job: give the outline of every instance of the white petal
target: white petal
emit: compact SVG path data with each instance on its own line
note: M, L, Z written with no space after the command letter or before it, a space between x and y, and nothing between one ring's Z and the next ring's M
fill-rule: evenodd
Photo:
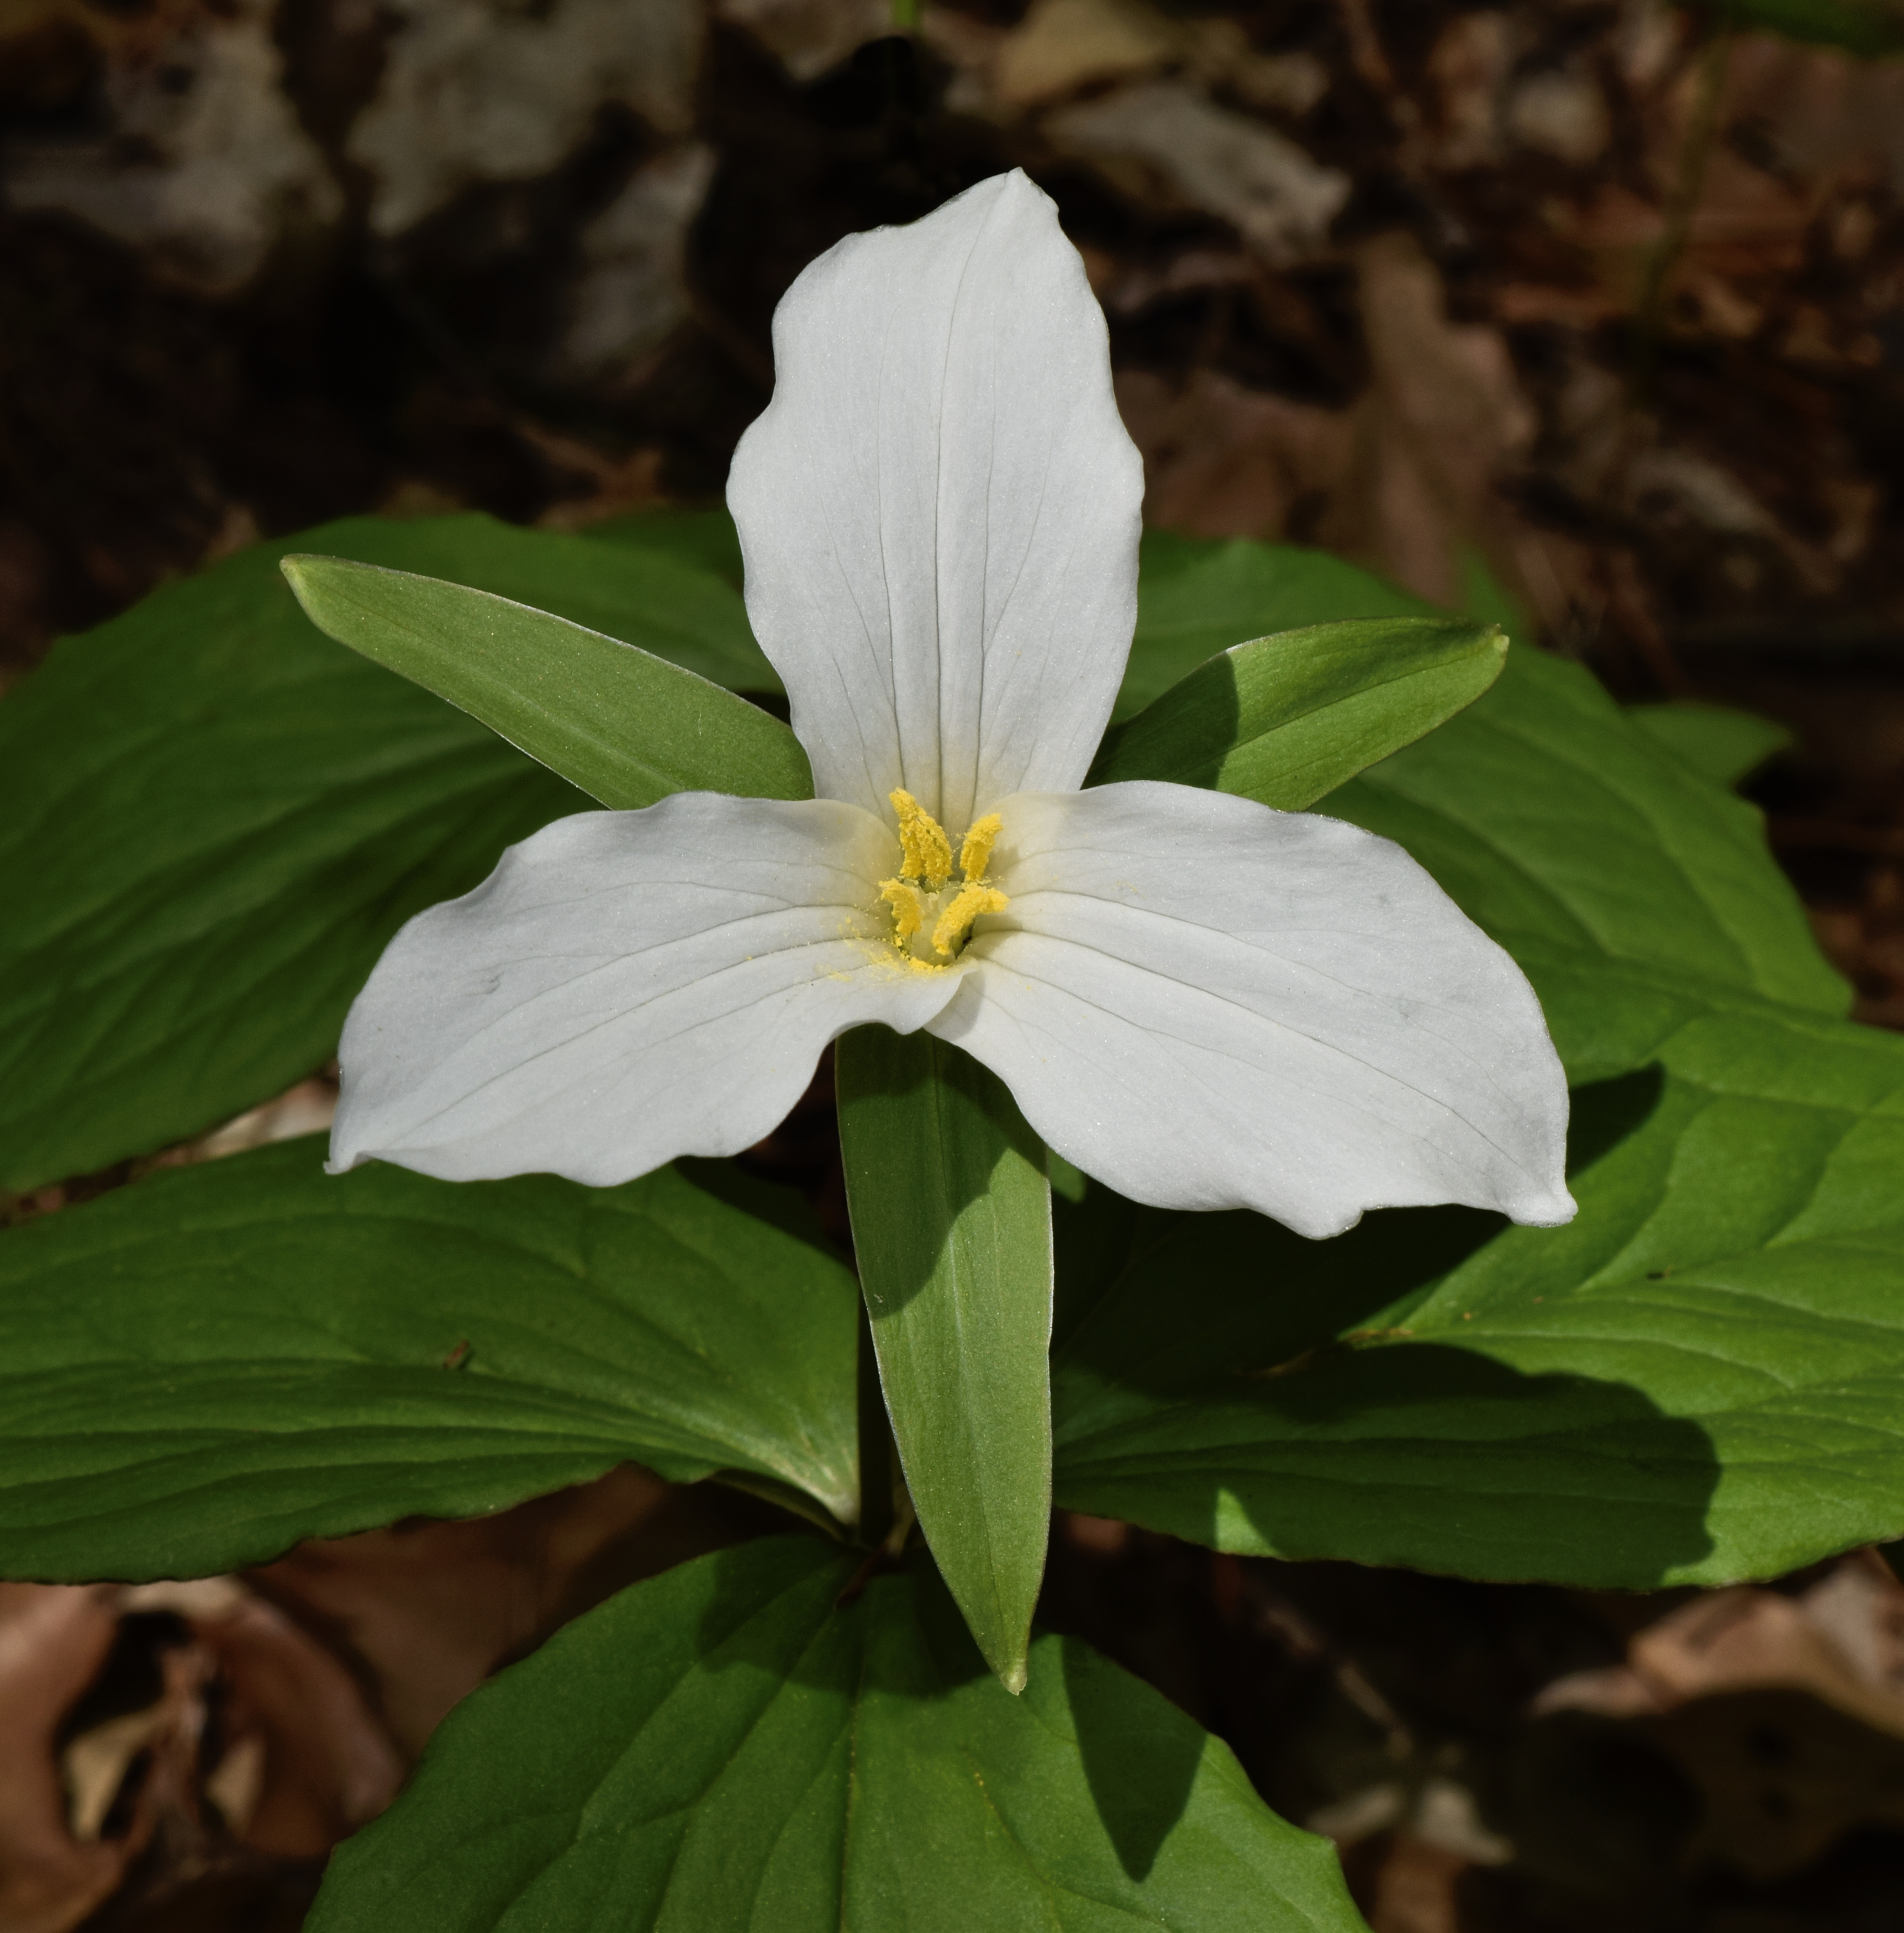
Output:
M1518 1221L1551 1225L1574 1212L1563 1180L1567 1090L1536 997L1517 967L1397 845L1340 822L1177 786L1133 782L1068 796L1007 799L991 870L1011 905L982 922L964 959L980 962L930 1030L965 1048L1006 1079L1032 1125L1059 1153L1130 1198L1169 1208L1253 1207L1313 1237L1341 1233L1368 1207L1451 1201L1500 1210Z
M732 1154L771 1132L808 1085L823 1045L850 1027L875 1020L909 1033L932 1017L955 991L960 973L910 973L881 940L890 926L877 891L898 851L889 830L858 809L832 801L777 802L689 792L640 811L585 813L555 822L506 853L490 878L470 894L419 915L393 940L349 1014L341 1051L344 1088L331 1145L336 1171L374 1157L455 1180L547 1170L595 1186L622 1182L683 1154Z
M1112 399L1104 319L1048 198L1018 172L988 179L916 224L848 237L802 273L775 314L776 389L770 406L742 438L727 486L744 555L747 606L756 636L785 682L820 793L888 814L887 794L903 785L957 837L996 798L1019 789L1074 790L1088 769L1121 679L1134 624L1141 466Z

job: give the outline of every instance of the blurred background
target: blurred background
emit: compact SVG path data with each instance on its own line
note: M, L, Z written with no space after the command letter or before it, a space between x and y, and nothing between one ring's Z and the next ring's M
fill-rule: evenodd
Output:
M1053 194L1108 317L1120 404L1148 465L1147 519L1159 528L1323 546L1449 606L1507 597L1520 636L1588 663L1623 699L1700 699L1759 711L1790 735L1746 786L1867 1021L1904 1025L1904 569L1896 486L1904 444L1904 14L1875 0L1547 0L1485 7L1442 0L971 0L894 11L891 0L0 0L0 681L23 676L53 641L251 541L361 510L413 516L464 507L567 529L661 504L717 502L735 440L770 393L772 308L804 263L848 231L919 216L970 182L1015 164ZM1272 1805L1334 1838L1376 1933L1895 1933L1904 1923L1904 1592L1884 1553L1864 1552L1765 1588L1626 1598L1222 1558L1093 1519L1059 1523L1045 1615L1090 1637L1229 1739ZM443 1712L487 1673L618 1586L756 1528L755 1505L625 1472L474 1526L417 1525L314 1546L246 1578L125 1590L0 1586L0 1933L296 1928L331 1843L381 1809ZM811 1184L825 1144L822 1091L760 1159ZM312 1125L325 1096L293 1094L229 1144Z

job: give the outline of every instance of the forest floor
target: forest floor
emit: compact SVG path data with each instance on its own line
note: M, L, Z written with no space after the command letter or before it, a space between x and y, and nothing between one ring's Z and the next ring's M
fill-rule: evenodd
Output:
M1108 316L1120 407L1145 455L1154 525L1325 546L1448 604L1483 564L1545 647L1587 662L1622 699L1695 698L1763 712L1792 735L1746 786L1865 1020L1904 1021L1904 64L1740 32L1656 0L1543 0L1483 8L1440 0L963 0L894 37L885 0L645 0L639 8L471 0L0 0L0 683L25 675L53 640L251 540L370 509L399 516L466 507L567 528L657 503L717 501L734 442L769 393L772 307L805 262L847 232L919 215L976 179L1021 164L1055 197ZM1881 1553L1863 1552L1767 1586L1628 1598L1223 1557L1090 1518L1058 1520L1045 1614L1098 1643L1229 1740L1272 1805L1334 1838L1376 1933L1887 1933L1904 1923L1904 1590ZM46 1737L45 1753L0 1752L0 1933L275 1933L299 1923L329 1845L384 1805L443 1712L489 1673L621 1585L758 1527L756 1506L627 1471L475 1524L414 1523L299 1550L245 1577L127 1589L0 1586L0 1738ZM837 1204L837 1156L824 1078L756 1163ZM321 1124L329 1097L321 1075L197 1153ZM428 30L458 10L495 16L486 51Z

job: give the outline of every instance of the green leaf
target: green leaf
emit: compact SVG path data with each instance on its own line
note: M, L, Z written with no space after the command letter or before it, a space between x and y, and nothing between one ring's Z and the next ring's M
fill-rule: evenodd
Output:
M1537 627L1527 608L1496 576L1480 552L1469 546L1461 548L1457 558L1461 582L1461 594L1457 608L1460 614L1473 621L1492 624L1503 630L1512 642L1531 645L1537 642Z
M1572 1076L1596 1080L1644 1064L1659 1042L1693 1015L1745 994L1838 1015L1848 1010L1850 991L1820 954L1796 896L1766 849L1761 815L1686 762L1684 737L1669 751L1652 727L1622 713L1584 669L1527 648L1513 651L1493 687L1443 726L1320 798L1317 808L1397 840L1530 973ZM1234 640L1330 619L1422 615L1429 608L1391 585L1322 553L1235 540L1211 543L1147 533L1137 639L1118 710L1121 717Z
M736 528L724 507L697 510L666 507L629 513L589 525L582 534L588 540L657 551L709 572L727 582L736 593L744 586L744 561ZM745 688L778 690L778 684Z
M447 578L546 608L712 677L759 689L765 667L731 587L678 558L465 516L407 523L357 519L236 555L198 577L166 587L93 633L64 642L0 707L0 1188L26 1189L146 1152L213 1126L302 1078L333 1051L346 1008L391 934L412 913L474 887L504 846L591 802L462 714L321 636L303 616L277 567L286 549L311 549Z
M1758 810L1707 780L1624 716L1584 669L1533 650L1514 651L1493 688L1442 728L1328 795L1319 809L1394 839L1425 866L1465 912L1512 954L1535 984L1563 1058L1575 1080L1599 1079L1646 1063L1665 1036L1695 1012L1740 1000L1771 1000L1818 1013L1843 1014L1850 991L1819 952L1795 894L1769 855Z
M1704 703L1676 702L1629 707L1625 715L1643 731L1713 783L1730 788L1743 780L1772 755L1791 744L1791 734L1785 727L1754 714Z
M1499 675L1508 640L1494 626L1413 618L1340 621L1286 632L1237 645L1203 664L1106 737L1087 783L1149 778L1224 789L1283 810L1299 810L1364 769L1434 729L1484 693Z
M1207 540L1151 531L1141 540L1138 612L1128 667L1113 720L1129 718L1209 659L1244 640L1343 619L1445 616L1422 601L1325 552L1241 540Z
M308 1933L584 1933L584 1929L693 1929L693 1933L1114 1933L1140 1926L1197 1933L1363 1933L1329 1845L1279 1820L1254 1795L1229 1751L1154 1693L1073 1639L1041 1638L1030 1690L1014 1700L988 1677L928 1565L879 1578L837 1609L853 1565L810 1541L774 1539L717 1553L623 1592L474 1694L446 1719L397 1805L333 1854Z
M1022 1689L1030 1621L1044 1567L1051 1494L1048 1357L1052 1293L1050 1195L1042 1145L1023 1120L1003 1084L960 1051L922 1032L903 1037L871 1026L845 1034L836 1049L840 1129L855 1246L884 1394L907 1486L922 1529L986 1658L1008 1690Z
M1819 1017L1762 1007L1693 1018L1659 1045L1660 1066L1577 1093L1573 1134L1578 1220L1563 1230L1517 1229L1461 1209L1383 1213L1336 1241L1310 1244L1257 1216L1155 1215L1103 1197L1060 1222L1060 1335L1053 1360L1058 1500L1240 1551L1397 1565L1479 1577L1636 1589L1774 1575L1855 1544L1904 1534L1904 1039Z
M786 799L811 798L814 789L807 756L787 726L730 692L648 652L519 603L436 579L317 555L289 555L281 567L308 615L327 634L449 701L612 809L644 807L675 792L696 789Z
M476 513L408 522L359 517L326 525L269 546L272 555L314 552L449 580L511 599L637 646L736 691L781 693L783 685L753 637L740 594L737 543L724 511L717 514L729 534L708 526L705 514L660 512L628 519L624 542L603 541L618 533L618 525L599 526L586 536L517 528ZM731 579L726 566L730 549L735 561Z
M38 1579L199 1576L269 1558L298 1539L380 1526L411 1513L456 1517L492 1510L635 1459L682 1481L725 1470L775 1496L805 1495L841 1517L854 1508L856 1289L838 1260L739 1204L781 1210L721 1164L695 1182L670 1168L615 1189L587 1189L549 1176L455 1186L380 1165L327 1178L320 1142L308 1138L149 1179L0 1236L0 1571Z

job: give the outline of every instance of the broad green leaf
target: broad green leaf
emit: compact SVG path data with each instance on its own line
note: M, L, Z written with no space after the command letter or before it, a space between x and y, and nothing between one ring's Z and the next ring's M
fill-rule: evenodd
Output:
M704 1557L621 1593L471 1697L443 1723L405 1795L333 1856L308 1933L581 1933L681 1928L684 1933L1119 1933L1141 1927L1197 1933L1364 1933L1329 1845L1277 1819L1254 1794L1228 1749L1148 1688L1073 1639L1040 1638L1030 1691L1015 1700L989 1678L928 1565L919 1561L840 1604L855 1564L809 1541L774 1538Z
M1439 728L1319 799L1316 808L1397 840L1530 973L1572 1076L1594 1080L1643 1064L1660 1039L1689 1016L1743 994L1837 1015L1848 1011L1850 991L1819 954L1796 896L1766 849L1761 817L1620 710L1586 670L1530 648L1516 649L1486 694ZM1118 708L1122 717L1235 640L1328 620L1423 615L1429 608L1391 585L1323 553L1234 540L1216 543L1154 533L1145 536L1137 638Z
M242 553L56 649L0 708L0 1188L24 1189L141 1153L212 1126L302 1077L333 1051L346 1007L390 935L412 913L477 885L504 847L590 801L443 702L321 636L302 615L278 568L284 551L308 548L450 579L546 608L712 677L756 687L761 660L731 586L675 558L462 516L408 523L357 519Z
M812 797L811 768L789 726L726 690L649 653L536 609L440 579L318 555L290 555L281 567L308 615L327 634L455 705L604 804L617 810L645 807L676 791L713 790L740 795L797 799Z
M588 540L657 551L714 573L738 593L744 586L744 562L737 530L725 507L696 510L666 506L623 515L588 526L582 534ZM747 689L779 690L778 682L766 686L750 685Z
M1113 716L1115 721L1130 717L1209 659L1244 640L1340 620L1445 616L1422 601L1325 552L1242 540L1208 540L1151 531L1142 538L1138 612L1129 665Z
M1771 756L1791 743L1791 735L1785 727L1751 714L1704 703L1675 702L1629 707L1625 715L1643 731L1713 783L1728 787L1737 784Z
M1379 1213L1337 1241L1310 1244L1259 1217L1163 1216L1097 1199L1060 1222L1060 1334L1053 1360L1058 1500L1240 1551L1400 1565L1479 1577L1636 1589L1774 1575L1854 1544L1904 1532L1904 1039L1821 1017L1766 1007L1692 1017L1659 1045L1660 1065L1575 1094L1573 1225L1557 1231L1504 1228L1494 1218L1456 1209Z
M836 1048L840 1130L855 1246L882 1384L907 1487L923 1531L986 1658L1009 1690L1023 1688L1030 1625L1045 1564L1051 1497L1051 1419L1048 1362L1052 1300L1050 1194L1042 1147L1000 1081L960 1051L922 1032L906 1037L871 1026L844 1035Z
M1758 810L1707 780L1626 718L1584 669L1535 651L1514 651L1493 688L1443 727L1328 795L1318 809L1395 839L1429 870L1465 912L1513 954L1533 981L1572 1078L1594 1080L1644 1063L1659 1039L1692 1012L1735 1000L1770 999L1818 1013L1843 1014L1850 991L1819 953L1795 894L1770 857Z
M1149 778L1224 789L1285 810L1299 810L1379 759L1425 735L1483 693L1499 675L1508 643L1498 628L1469 622L1397 618L1343 621L1276 634L1235 646L1197 668L1125 724L1112 727L1093 765L1089 783Z
M1495 574L1479 550L1463 546L1456 558L1461 582L1459 613L1469 620L1496 626L1515 642L1532 645L1537 639L1537 627L1527 607Z
M712 1164L698 1183L669 1169L615 1189L588 1189L547 1176L459 1186L377 1164L338 1178L323 1175L321 1142L308 1138L149 1179L0 1234L0 1574L45 1579L200 1576L269 1557L298 1539L383 1525L406 1514L473 1515L638 1460L683 1481L724 1471L777 1497L804 1494L841 1517L854 1509L856 1290L838 1261L740 1202L780 1214L777 1195Z

